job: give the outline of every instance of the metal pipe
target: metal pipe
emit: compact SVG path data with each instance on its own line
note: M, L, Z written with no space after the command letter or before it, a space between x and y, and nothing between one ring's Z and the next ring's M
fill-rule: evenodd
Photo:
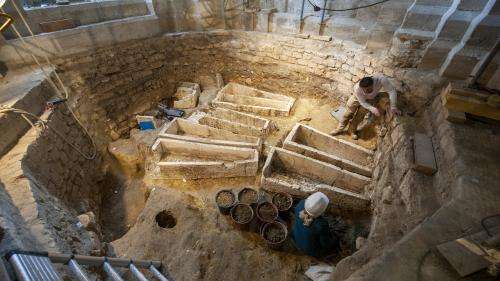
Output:
M304 12L305 4L305 0L302 0L301 10L300 15L300 20L299 24L302 25L302 23ZM300 31L300 26L299 28L299 33Z
M468 87L474 87L477 83L477 82L488 66L498 52L500 48L500 40L497 40L495 44L484 60L481 63L478 69L472 76L469 80Z
M163 281L169 281L155 266L151 265L149 268L150 271L158 280Z
M142 281L148 281L148 280L139 270L133 263L130 263L129 268L132 273L137 280Z
M106 273L112 280L117 281L124 281L121 277L106 260L103 264L104 270Z
M73 259L71 259L68 263L68 265L79 281L89 281L83 270L77 262Z

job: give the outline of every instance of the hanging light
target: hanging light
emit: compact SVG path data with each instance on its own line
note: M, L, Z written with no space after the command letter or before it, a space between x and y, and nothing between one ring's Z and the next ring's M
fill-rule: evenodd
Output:
M6 20L1 24L0 25L0 32L7 28L13 22L13 18L9 15L8 14L3 12L3 8L2 11L0 13L0 17ZM6 2L6 0L0 0L0 8L2 8Z

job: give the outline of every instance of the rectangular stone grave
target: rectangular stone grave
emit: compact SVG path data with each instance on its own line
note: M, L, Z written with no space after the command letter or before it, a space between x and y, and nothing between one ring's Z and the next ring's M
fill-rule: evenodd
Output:
M260 151L262 146L262 140L257 137L235 134L230 131L199 124L182 118L176 118L165 125L161 130L159 136L161 138L168 138L180 140L211 144L231 146L240 147L253 148Z
M153 178L162 179L189 179L212 178L249 176L255 176L258 168L258 151L254 149L192 142L165 138L159 138L152 147L149 161L156 163L153 165L149 165L149 173L151 173Z
M264 166L261 181L261 187L266 190L272 192L285 192L295 196L304 197L317 191L325 193L330 199L332 204L336 205L342 208L356 210L366 210L369 204L369 200L362 194L364 185L367 184L368 178L342 170L336 166L323 162L280 148L273 148L270 153Z
M369 166L373 153L372 151L357 145L329 135L321 132L309 126L297 123L288 135L283 144L283 148L318 160L332 164L342 169L368 177L371 177L372 171L371 167Z
M191 120L196 121L201 124L224 130L230 131L236 134L246 135L260 137L265 136L269 133L271 128L269 120L258 116L222 108L217 108L207 113L199 112L190 117Z
M295 102L295 99L284 95L276 94L260 90L236 83L229 83L220 90L217 96L212 103L214 106L226 108L234 110L249 112L261 115L272 116L289 116L291 110Z

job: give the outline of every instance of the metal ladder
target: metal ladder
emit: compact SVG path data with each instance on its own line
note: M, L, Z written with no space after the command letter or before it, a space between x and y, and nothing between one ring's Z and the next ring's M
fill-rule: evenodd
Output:
M56 263L67 265L75 276L77 281L90 281L90 280L81 265L96 266L102 266L109 279L115 281L122 281L124 280L114 268L114 267L128 268L137 281L149 281L138 268L148 269L157 280L164 281L170 281L161 272L162 265L160 261L155 261L135 260L119 258L101 257L74 255L55 253L41 252L19 251L11 251L5 256L7 261L11 264L14 269L17 279L21 281L61 281L63 280L52 264Z

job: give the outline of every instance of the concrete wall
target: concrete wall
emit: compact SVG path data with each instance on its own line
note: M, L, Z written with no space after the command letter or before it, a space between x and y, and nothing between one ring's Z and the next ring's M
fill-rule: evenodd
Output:
M154 1L156 13L162 23L163 31L168 32L173 32L195 30L207 30L217 28L225 28L249 30L256 30L264 32L283 33L299 33L328 35L350 40L362 45L366 45L369 49L383 49L389 46L394 32L403 20L407 8L413 2L409 0L398 0L368 8L353 11L331 12L325 12L324 23L320 24L322 12L314 12L313 7L306 1L304 7L304 17L301 25L300 18L300 13L303 1L295 0L272 0L248 1L248 6L243 5L245 1L239 0L228 1L225 10L221 10L221 0L199 1L169 1ZM358 0L354 1L343 0L341 1L328 1L326 8L333 9L344 9L366 5L365 1ZM323 6L323 1L315 1L317 5Z
M73 3L69 5L30 8L26 8L22 11L24 16L28 21L31 28L35 34L43 33L39 23L58 20L67 19L73 20L76 26L85 25L130 17L148 15L149 11L145 0L104 0L106 1ZM20 30L21 34L25 36L30 35L23 26L22 22L12 4L6 4L6 11L10 14L15 16L15 25ZM2 34L8 39L16 38L15 34L10 28ZM21 1L17 1L18 8L22 9Z
M157 18L154 16L144 16L142 17L136 17L92 25L83 26L72 29L37 35L33 37L25 38L26 44L18 39L9 40L0 46L0 60L6 63L8 67L12 68L24 65L29 65L34 63L31 53L38 56L40 61L44 64L43 54L50 59L67 57L84 52L88 52L100 48L133 40L150 38L159 35L160 31Z

